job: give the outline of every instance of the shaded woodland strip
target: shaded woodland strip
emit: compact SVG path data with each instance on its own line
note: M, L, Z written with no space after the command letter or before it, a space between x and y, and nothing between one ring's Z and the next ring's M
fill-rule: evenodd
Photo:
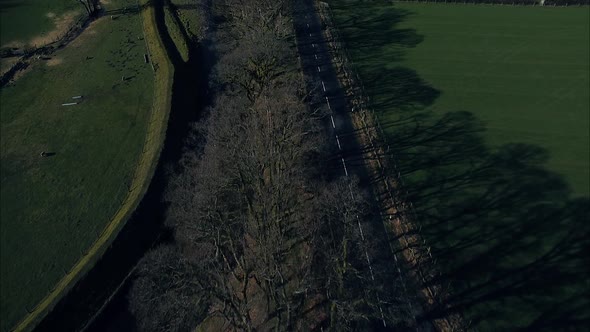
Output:
M364 194L353 180L336 177L326 168L334 154L333 143L322 124L328 121L327 113L308 107L309 98L297 62L292 16L297 9L287 0L227 0L214 2L209 8L215 17L213 39L218 60L210 81L215 97L207 118L195 126L194 139L187 144L186 152L168 193L169 208L167 224L175 233L175 243L155 249L145 257L131 293L131 307L143 331L176 331L192 329L199 325L204 330L310 330L328 328L338 331L354 329L376 319L381 320L379 297L372 296L382 286L369 283L364 254L366 250L360 238L358 220L370 211ZM386 319L391 326L402 320L395 293L380 298L388 301Z

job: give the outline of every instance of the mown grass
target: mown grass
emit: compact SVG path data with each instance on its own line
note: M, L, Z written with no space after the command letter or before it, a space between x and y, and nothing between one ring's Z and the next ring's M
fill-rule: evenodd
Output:
M66 48L55 53L52 60L38 62L13 84L0 90L1 160L1 287L2 330L8 330L41 300L87 251L127 197L144 144L153 101L154 83L152 67L144 62L145 48L139 14L120 15L116 20L101 19L95 22L76 40ZM84 95L79 105L64 107L60 104L75 101L70 97ZM112 5L129 5L135 2L118 1ZM42 151L56 153L48 157L40 157Z
M438 261L442 276L433 282L450 286L453 291L446 309L434 310L434 316L450 311L459 311L471 325L483 331L524 329L534 331L581 327L589 317L587 297L590 293L583 252L590 247L587 241L590 191L589 68L590 13L587 7L554 8L448 4L391 3L386 1L364 2L349 0L329 1L335 20L391 145L391 150L406 184L409 200L414 203L422 232Z
M76 1L68 0L2 0L0 3L0 47L12 42L19 42L26 44L34 37L47 33L55 28L55 18L67 12L83 13L83 6Z

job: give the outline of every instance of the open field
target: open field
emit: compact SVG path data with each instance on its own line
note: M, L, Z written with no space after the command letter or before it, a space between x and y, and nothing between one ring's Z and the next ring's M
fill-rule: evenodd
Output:
M386 86L395 83L401 67L415 70L418 76L439 92L436 98L427 95L419 101L439 113L462 110L471 112L484 122L487 128L486 139L492 146L513 142L534 144L547 149L550 156L549 168L563 175L577 195L590 196L589 103L589 47L590 14L587 8L544 8L485 6L397 4L395 14L386 6L376 6L353 15L337 15L340 24L358 27L354 30L343 30L350 38L348 47L376 103L382 103L391 96ZM371 14L372 22L362 17ZM384 29L379 33L371 33L378 29Z
M62 27L58 25L67 25L69 21L74 19L83 12L83 8L77 1L67 0L0 0L0 48L9 45L16 45L23 46L28 45L33 46L42 36Z
M115 21L104 17L92 23L83 34L64 49L55 53L50 60L39 60L14 83L0 90L1 122L1 249L2 269L1 330L8 330L54 288L57 283L87 251L125 201L132 205L137 203L137 199L128 199L128 193L133 180L139 197L144 190L143 181L154 170L151 166L158 147L145 163L144 172L138 170L137 165L144 146L154 95L154 81L152 67L144 62L145 44L142 38L141 20L138 14L120 15ZM161 132L157 131L152 144L156 147L161 145ZM114 7L132 4L136 2L112 1ZM77 101L79 105L65 106L60 104ZM40 157L42 151L50 153L49 157ZM79 95L85 96L78 101L71 98ZM108 232L116 234L118 226Z
M433 315L442 315L450 311L460 311L473 326L485 331L525 328L532 330L558 330L565 326L582 326L588 317L588 274L583 261L583 250L587 250L590 183L589 126L589 8L550 8L477 5L411 4L335 0L330 2L339 29L386 133L423 231L439 263L442 275L436 282L452 287L454 296L447 299L447 309L434 310Z

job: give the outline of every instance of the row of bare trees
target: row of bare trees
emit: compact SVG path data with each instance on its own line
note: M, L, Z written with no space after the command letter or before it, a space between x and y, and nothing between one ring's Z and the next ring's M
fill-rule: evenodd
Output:
M205 120L194 129L198 144L192 146L182 159L180 170L172 179L167 197L170 203L166 224L174 230L175 244L156 248L144 258L130 296L131 307L143 331L176 331L192 329L199 324L207 330L233 329L249 331L260 330L310 330L329 327L337 332L369 324L376 319L394 322L402 320L395 292L386 293L379 284L369 282L367 267L364 260L367 249L360 239L358 223L370 209L365 196L355 183L345 179L334 179L325 168L333 152L322 126L326 114L306 106L307 96L297 64L291 16L292 8L288 0L226 0L216 2L211 9L217 17L215 43L219 58L211 78L214 101ZM391 305L382 305L385 298Z

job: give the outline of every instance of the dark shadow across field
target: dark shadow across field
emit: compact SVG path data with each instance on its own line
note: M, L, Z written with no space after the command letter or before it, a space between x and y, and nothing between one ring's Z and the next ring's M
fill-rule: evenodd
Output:
M406 196L416 207L417 220L428 243L432 248L441 274L428 282L451 290L451 295L445 302L433 307L422 319L441 317L454 312L462 313L472 327L487 330L549 331L584 328L590 323L587 254L590 250L590 203L588 198L572 198L571 191L564 179L558 174L547 170L544 165L550 157L545 149L532 145L512 144L492 148L487 145L483 135L487 127L467 109L440 114L429 108L442 92L421 79L413 69L401 67L383 68L382 63L393 64L403 58L405 48L417 46L424 38L412 30L394 28L412 12L390 6L376 14L346 2L336 5L336 22L347 48L353 53L353 58L375 109L384 121L382 125L389 143L388 156L397 163L406 186L397 195ZM388 47L387 59L374 59L366 49Z
M16 0L1 0L0 3L0 13L10 10L12 8L18 7L23 5L20 1Z

